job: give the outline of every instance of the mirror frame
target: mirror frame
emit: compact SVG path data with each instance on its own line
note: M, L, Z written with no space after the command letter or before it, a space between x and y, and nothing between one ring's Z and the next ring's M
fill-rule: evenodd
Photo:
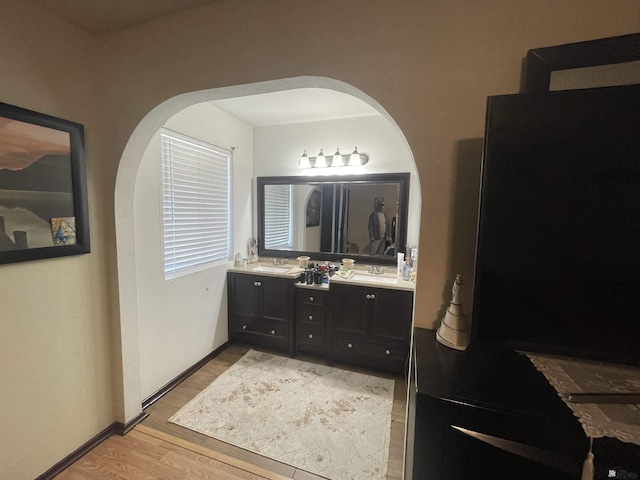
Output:
M291 250L282 250L264 249L263 242L265 232L264 221L264 208L265 186L269 185L296 184L334 184L339 183L368 184L398 183L399 187L399 198L398 221L396 227L396 253L404 253L406 247L410 173L388 173L386 174L338 175L326 176L291 176L257 177L257 218L258 240L258 257L278 257L295 258L302 255L308 255L313 260L338 262L345 257L352 258L358 263L385 264L397 264L397 257L377 256L358 254L318 252Z

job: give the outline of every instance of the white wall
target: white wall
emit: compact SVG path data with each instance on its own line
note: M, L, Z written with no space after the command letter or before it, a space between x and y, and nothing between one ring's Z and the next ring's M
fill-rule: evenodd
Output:
M139 167L135 189L135 225L140 355L141 394L144 399L228 340L226 289L226 270L231 263L165 281L163 268L160 134L156 133L146 151ZM233 227L234 241L233 252L240 251L246 257L246 242L251 232L251 189L252 127L229 115L209 103L200 103L181 111L166 122L167 128L226 149L235 148L233 155Z
M411 153L404 140L393 125L381 115L364 117L317 122L259 127L254 129L254 173L256 177L263 176L326 174L410 173L410 192L407 237L408 243L417 244L420 224L421 191L415 163ZM359 152L369 155L369 161L365 166L349 168L340 167L317 170L300 169L297 162L304 150L311 156L315 156L323 147L326 154L333 154L338 146L342 154L350 153L356 145Z

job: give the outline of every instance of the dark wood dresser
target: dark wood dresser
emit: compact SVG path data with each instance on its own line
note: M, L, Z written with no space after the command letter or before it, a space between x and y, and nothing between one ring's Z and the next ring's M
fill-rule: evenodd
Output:
M405 461L405 480L455 480L484 479L498 480L515 479L580 480L582 465L590 445L577 419L540 372L538 372L525 355L509 350L470 347L462 352L447 348L435 341L435 331L417 328L414 332L409 387L409 411L407 430L407 453ZM595 479L623 478L640 479L640 447L609 438L594 439Z

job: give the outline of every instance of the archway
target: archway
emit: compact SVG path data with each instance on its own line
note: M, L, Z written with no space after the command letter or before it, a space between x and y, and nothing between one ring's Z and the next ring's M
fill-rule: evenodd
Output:
M329 89L348 94L369 104L382 115L396 131L409 152L411 151L405 137L396 123L378 102L353 86L330 78L306 76L192 92L180 95L167 100L150 111L135 129L125 148L118 169L115 194L116 238L118 265L118 281L120 305L120 334L122 362L122 398L124 422L128 422L140 414L142 399L140 368L139 328L138 305L138 278L136 266L134 207L134 193L137 174L143 154L156 131L171 117L182 110L198 103L303 88L320 88ZM418 190L418 198L420 198L419 182L414 182L412 187ZM414 212L420 219L420 211ZM411 155L414 168L416 163Z

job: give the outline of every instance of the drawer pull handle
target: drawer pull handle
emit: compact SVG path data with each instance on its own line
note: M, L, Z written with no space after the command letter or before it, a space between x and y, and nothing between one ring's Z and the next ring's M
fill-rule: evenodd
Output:
M366 297L367 299L371 299L371 295L369 294L367 294Z
M309 339L313 339L313 334L309 334L308 337Z
M276 333L276 330L274 329L273 331L272 329L270 333L273 335L277 334Z
M308 316L309 320L313 320L313 315L310 315Z
M259 287L261 286L261 282L257 281L255 283L254 281L254 286Z
M353 344L350 342L347 344L348 348L353 348Z
M247 325L242 325L242 329L245 330L247 329Z
M370 297L372 300L376 298L375 295L376 294L371 294Z
M391 353L389 349L386 349L385 352L387 355L391 355L389 354Z
M310 302L313 302L314 301L314 297L312 296L310 296L309 299Z

